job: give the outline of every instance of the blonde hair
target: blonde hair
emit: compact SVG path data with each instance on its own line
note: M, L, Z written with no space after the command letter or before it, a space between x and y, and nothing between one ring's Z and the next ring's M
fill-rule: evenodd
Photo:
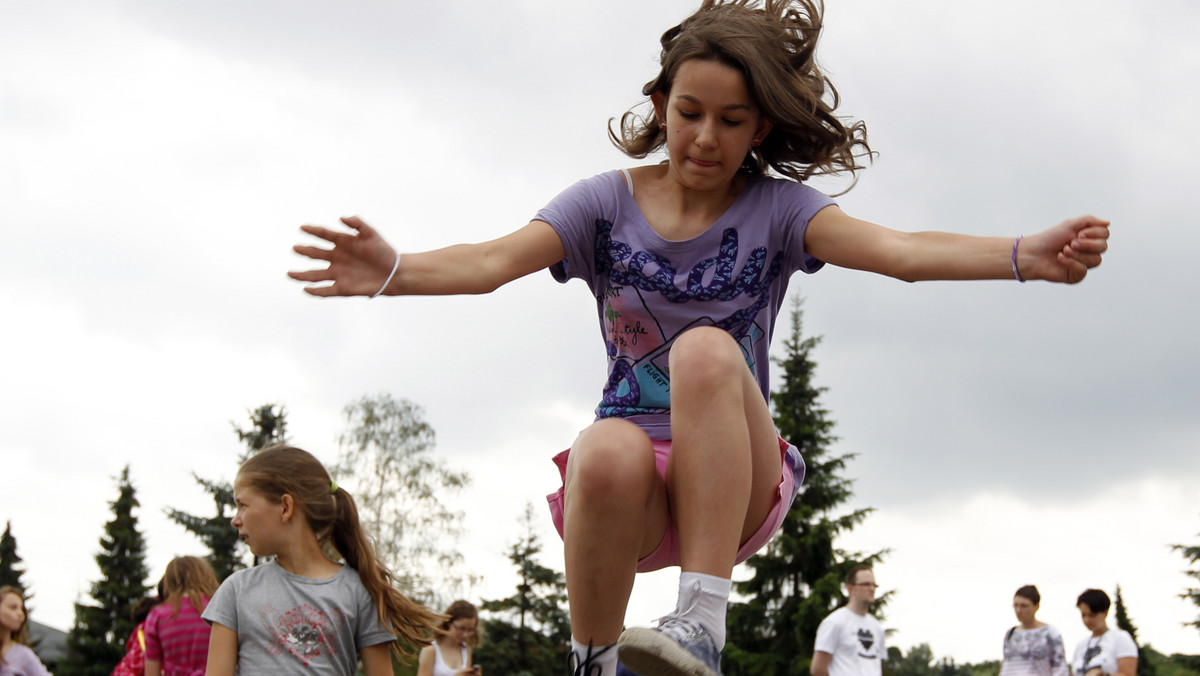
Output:
M873 154L868 144L865 124L860 121L844 121L833 114L839 103L837 91L815 62L815 51L822 24L822 5L819 0L762 0L760 9L758 0L705 0L696 12L661 36L660 74L642 88L643 95L668 95L681 64L692 59L714 61L738 70L744 76L748 90L761 115L774 126L759 145L750 149L740 169L751 175L765 174L767 167L798 182L816 175L849 172L852 176L865 167L858 160ZM666 144L666 132L653 116L643 117L631 110L622 115L618 132L609 127L610 140L626 154L640 160Z
M361 525L355 503L349 492L334 485L330 476L320 461L306 451L291 446L277 445L262 450L244 463L238 473L238 480L271 501L279 501L285 494L290 495L323 547L332 548L358 575L375 604L380 621L400 640L392 642L392 650L400 657L410 657L415 654L414 646L423 645L431 640L442 617L402 594L395 587L395 577L377 558L372 544Z
M171 605L173 609L172 617L177 616L184 598L188 599L192 606L198 613L203 612L208 600L215 592L219 584L211 565L204 559L193 556L182 556L174 559L169 563L162 579L163 602Z
M26 610L24 593L22 589L18 587L9 585L0 586L0 602L7 594L13 594L20 598L24 619L20 627L15 631L11 635L13 642L22 644L29 645L28 630L28 615Z

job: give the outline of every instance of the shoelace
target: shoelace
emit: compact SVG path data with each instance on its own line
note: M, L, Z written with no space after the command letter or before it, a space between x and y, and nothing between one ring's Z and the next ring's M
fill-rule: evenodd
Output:
M593 661L593 658L598 657L614 647L610 645L598 651L593 652L593 644L589 641L588 647L582 662L579 661L579 656L573 649L568 656L568 668L571 672L571 676L602 676L602 665Z
M694 582L691 586L690 602L686 608L681 609L678 605L674 611L661 617L657 621L659 631L669 636L678 642L682 642L687 637L702 628L699 623L687 616L698 606L701 592L699 582Z

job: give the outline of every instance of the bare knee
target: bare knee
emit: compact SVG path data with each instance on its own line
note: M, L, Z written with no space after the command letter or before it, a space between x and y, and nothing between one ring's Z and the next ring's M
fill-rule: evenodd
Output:
M676 339L670 351L669 360L673 385L682 377L693 384L728 385L742 386L740 378L748 368L742 351L729 333L717 327L699 327L687 331Z
M637 504L646 500L653 487L656 474L652 444L646 434L635 425L624 420L606 419L597 422L583 432L572 446L567 467L565 498L573 502L581 500L591 503L615 503Z

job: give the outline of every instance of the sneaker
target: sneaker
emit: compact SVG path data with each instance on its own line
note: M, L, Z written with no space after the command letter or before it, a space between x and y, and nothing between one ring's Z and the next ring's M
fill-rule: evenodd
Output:
M619 661L642 676L720 676L720 654L712 638L699 623L677 616L668 616L662 619L658 628L633 628L625 630L618 641Z
M569 651L568 660L568 676L602 676L602 666L597 659L600 655L613 648L611 645L594 652L590 644L586 652L582 657L576 650Z

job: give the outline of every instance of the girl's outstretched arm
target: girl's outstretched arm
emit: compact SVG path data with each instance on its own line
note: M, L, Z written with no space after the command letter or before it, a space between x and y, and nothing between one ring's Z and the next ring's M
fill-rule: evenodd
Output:
M211 629L205 676L234 676L236 671L238 651L238 636L231 628L213 622Z
M376 295L396 267L382 295L431 295L487 293L512 280L544 268L565 258L565 251L558 235L547 222L535 221L506 236L485 243L456 245L424 253L403 254L397 266L397 252L372 228L355 216L340 219L355 232L334 231L320 226L301 226L303 231L333 244L331 249L302 245L293 246L294 251L311 259L329 262L325 269L287 273L294 279L311 283L334 282L328 286L306 286L304 291L317 296Z
M906 281L989 279L1013 279L1013 237L981 237L943 232L900 232L851 217L834 205L820 211L811 221L805 235L805 248L808 253L830 264L882 274ZM1091 215L1065 221L1040 233L1023 237L1017 247L1016 261L1022 279L1072 283L1082 281L1089 269L1098 266L1107 247L1109 222Z
M389 643L381 643L363 648L360 652L360 657L362 661L365 676L393 676L393 671Z

